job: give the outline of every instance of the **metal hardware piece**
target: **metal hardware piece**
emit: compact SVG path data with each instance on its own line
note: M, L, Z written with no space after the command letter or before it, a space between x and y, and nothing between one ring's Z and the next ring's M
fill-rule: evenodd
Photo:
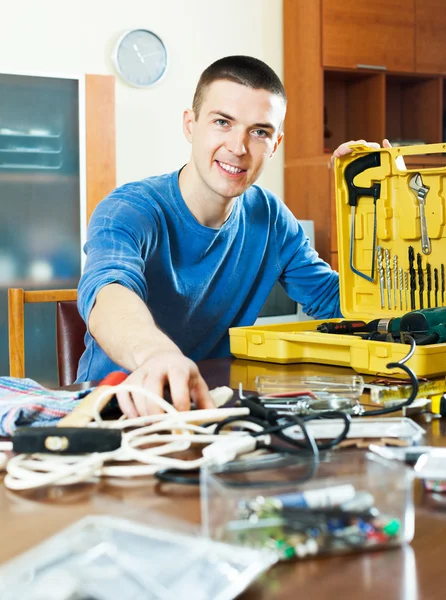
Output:
M65 450L69 447L69 439L65 436L48 436L44 442L45 448L51 451L58 452Z
M387 67L383 65L362 64L361 64L357 64L356 66L357 68L375 70L386 71L387 69Z
M414 248L411 246L409 246L408 251L409 268L410 286L410 290L411 310L415 310L416 306L415 300L416 282L416 271L414 267L414 263L415 257Z
M403 270L400 266L398 273L399 273L399 290L400 306L400 310L403 310Z
M427 262L426 269L427 289L427 304L428 308L431 308L431 301L432 281L432 271L431 264Z
M387 296L388 304L388 309L391 309L391 278L390 257L390 253L389 249L385 249L384 251L385 255L386 275Z
M424 308L424 299L423 295L424 291L424 276L422 262L422 258L420 253L417 253L417 257L418 279L419 301L420 305L419 308L422 309Z
M406 270L406 272L404 272L404 281L405 301L405 309L408 310L409 306L408 292L409 290L409 274Z
M395 254L393 257L393 277L394 299L394 308L396 311L397 307L398 283L398 256Z
M415 173L409 181L409 186L415 195L418 201L420 213L421 239L422 249L423 254L431 254L431 245L428 233L425 213L426 199L427 194L430 188L424 185L420 173Z
M445 269L444 264L441 264L441 270L440 268L441 274L441 305L444 306L445 285Z
M438 301L439 281L439 275L438 268L434 268L434 280L435 300L435 307L438 307Z
M385 307L385 298L384 294L385 282L384 270L383 257L383 249L380 245L377 248L377 259L378 271L380 290L381 304L381 308Z

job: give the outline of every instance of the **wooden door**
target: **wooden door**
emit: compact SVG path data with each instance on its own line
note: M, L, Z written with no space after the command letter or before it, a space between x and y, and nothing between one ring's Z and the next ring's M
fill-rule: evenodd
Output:
M371 68L407 72L414 72L415 58L415 13L413 0L322 0L322 58L324 67L353 68ZM438 4L443 0L437 0Z

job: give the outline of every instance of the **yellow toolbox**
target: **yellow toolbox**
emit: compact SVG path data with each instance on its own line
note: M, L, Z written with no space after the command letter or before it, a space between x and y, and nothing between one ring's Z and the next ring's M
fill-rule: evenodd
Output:
M367 323L376 319L396 318L422 309L429 319L443 311L425 311L434 308L446 307L445 282L446 252L446 167L410 168L405 165L404 156L434 155L432 162L446 165L446 143L372 150L363 144L354 144L351 154L335 160L335 179L341 310L345 320L361 320ZM408 344L362 338L358 336L319 332L317 328L324 321L307 321L271 325L230 328L230 352L236 357L278 363L313 363L348 366L361 373L394 375L401 376L401 369L387 369L387 363L400 361L408 354ZM435 377L446 373L446 342L418 345L408 364L419 377ZM440 324L433 320L435 339L446 340L446 317ZM333 319L324 322L339 323L343 319ZM430 341L426 334L424 343Z

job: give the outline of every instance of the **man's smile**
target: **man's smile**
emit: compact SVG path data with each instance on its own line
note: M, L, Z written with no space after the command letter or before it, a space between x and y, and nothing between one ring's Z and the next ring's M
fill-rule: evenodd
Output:
M215 160L215 161L219 168L225 172L225 174L229 175L231 177L239 177L246 173L246 170L217 160Z

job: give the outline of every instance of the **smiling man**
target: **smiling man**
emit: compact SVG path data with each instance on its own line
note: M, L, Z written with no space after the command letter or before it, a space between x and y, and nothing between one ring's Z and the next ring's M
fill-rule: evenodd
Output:
M338 275L311 248L298 222L282 201L270 192L254 184L282 141L286 102L285 90L275 72L260 60L246 56L230 56L217 61L203 72L196 88L192 109L185 110L183 118L184 133L192 148L190 161L179 171L124 185L113 192L98 205L91 219L85 249L87 261L79 286L79 309L88 326L85 352L79 364L78 381L100 379L113 370L122 367L132 372L127 381L162 395L164 386L168 383L174 404L180 409L189 409L191 397L199 407L213 406L208 389L194 361L229 355L228 327L253 324L275 283L279 280L289 296L301 304L307 314L323 319L340 316ZM121 394L117 397L124 413L133 416L154 411L153 404L138 395Z

